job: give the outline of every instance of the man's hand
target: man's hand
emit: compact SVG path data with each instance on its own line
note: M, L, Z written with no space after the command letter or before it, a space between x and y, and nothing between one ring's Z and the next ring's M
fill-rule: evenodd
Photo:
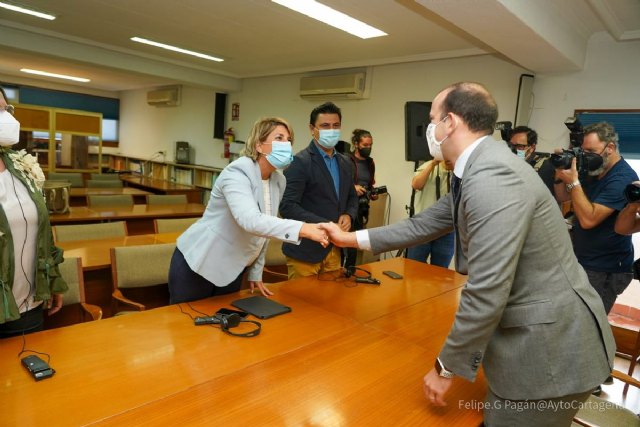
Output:
M357 248L358 246L356 237L354 232L347 232L343 231L341 227L334 223L322 223L318 224L327 232L332 243L340 247L352 247Z
M556 169L555 178L561 180L566 185L571 184L579 180L579 176L576 167L576 159L575 156L572 160L572 164L570 169Z
M430 402L432 404L436 406L446 406L447 404L443 397L448 391L452 384L453 379L445 378L440 376L434 368L429 373L424 376L424 383L423 388L425 396Z
M341 214L338 220L338 225L342 230L346 232L350 230L351 228L351 219L349 215L347 214Z

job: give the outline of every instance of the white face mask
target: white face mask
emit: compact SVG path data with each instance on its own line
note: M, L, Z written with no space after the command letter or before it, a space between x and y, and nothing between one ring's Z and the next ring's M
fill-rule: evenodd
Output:
M435 134L437 125L443 122L448 117L445 117L439 122L435 124L430 122L426 131L426 136L428 144L429 151L434 160L439 161L444 160L441 149L441 144L449 137L447 136L441 141L437 141Z
M11 114L3 109L0 109L0 146L6 147L11 146L19 142L20 124Z

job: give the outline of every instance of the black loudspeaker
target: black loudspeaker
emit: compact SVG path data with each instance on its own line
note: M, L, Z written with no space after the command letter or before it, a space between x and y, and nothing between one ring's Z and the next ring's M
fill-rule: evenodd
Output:
M426 136L426 129L430 121L429 116L431 106L431 102L411 101L405 102L405 157L406 161L424 161L433 159L429 152Z
M215 98L214 125L214 132L213 137L217 139L224 139L225 123L225 115L227 99L227 94L223 93L216 93Z
M176 143L175 158L175 162L178 163L187 164L191 163L191 150L188 142L184 141L177 141Z

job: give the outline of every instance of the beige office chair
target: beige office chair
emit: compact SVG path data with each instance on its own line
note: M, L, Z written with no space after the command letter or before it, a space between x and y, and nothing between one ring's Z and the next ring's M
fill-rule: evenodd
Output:
M119 309L121 303L137 311L163 306L169 304L168 284L168 275L171 258L176 247L175 243L132 246L110 248L113 289L112 297L113 307L113 313L117 314L121 313ZM137 301L141 300L145 301L145 305Z
M119 180L100 180L92 179L86 181L86 188L123 188L123 183Z
M80 188L85 187L84 179L82 173L77 173L70 172L66 173L62 172L49 172L47 176L47 180L54 181L66 181L70 183L72 187L76 188Z
M60 225L52 226L55 242L62 242L82 240L91 240L115 237L123 237L127 235L127 229L126 222L122 221L115 221L115 222L69 225Z
M286 258L281 249L282 245L281 241L274 239L270 239L268 243L267 250L265 257L265 265L263 271L263 281L266 283L274 283L286 280L288 279Z
M75 257L70 258L65 258L64 262L59 265L60 272L62 277L66 282L69 288L67 292L63 294L63 307L70 307L74 304L83 309L78 311L79 315L75 323L80 323L89 320L98 320L102 318L102 309L98 306L86 303L84 282L81 258Z
M114 173L107 173L103 174L97 173L91 173L90 178L92 180L113 180L118 181L120 180L119 175L120 174Z
M585 403L580 408L574 418L572 426L601 427L640 427L640 416L628 409L610 402L602 398L591 395ZM640 388L640 382L634 378L619 371L613 370L612 377L625 383L626 386L631 385Z
M87 202L88 206L93 207L100 207L123 206L133 206L134 204L133 196L129 194L124 194L120 195L87 195Z
M154 225L155 233L184 232L191 225L196 222L199 218L196 217L192 218L188 218L166 219L154 219Z
M146 196L146 203L149 205L165 205L188 204L187 196L183 194L179 195L160 195L152 194Z

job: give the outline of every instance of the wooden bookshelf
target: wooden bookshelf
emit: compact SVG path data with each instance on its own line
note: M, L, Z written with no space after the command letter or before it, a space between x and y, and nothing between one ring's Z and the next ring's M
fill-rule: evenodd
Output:
M103 154L103 163L112 169L119 171L127 171L151 179L158 181L167 181L174 184L198 187L203 190L203 194L209 193L222 169L213 167L198 165L182 164L171 162L165 162L157 160L149 160L141 158L112 154Z

